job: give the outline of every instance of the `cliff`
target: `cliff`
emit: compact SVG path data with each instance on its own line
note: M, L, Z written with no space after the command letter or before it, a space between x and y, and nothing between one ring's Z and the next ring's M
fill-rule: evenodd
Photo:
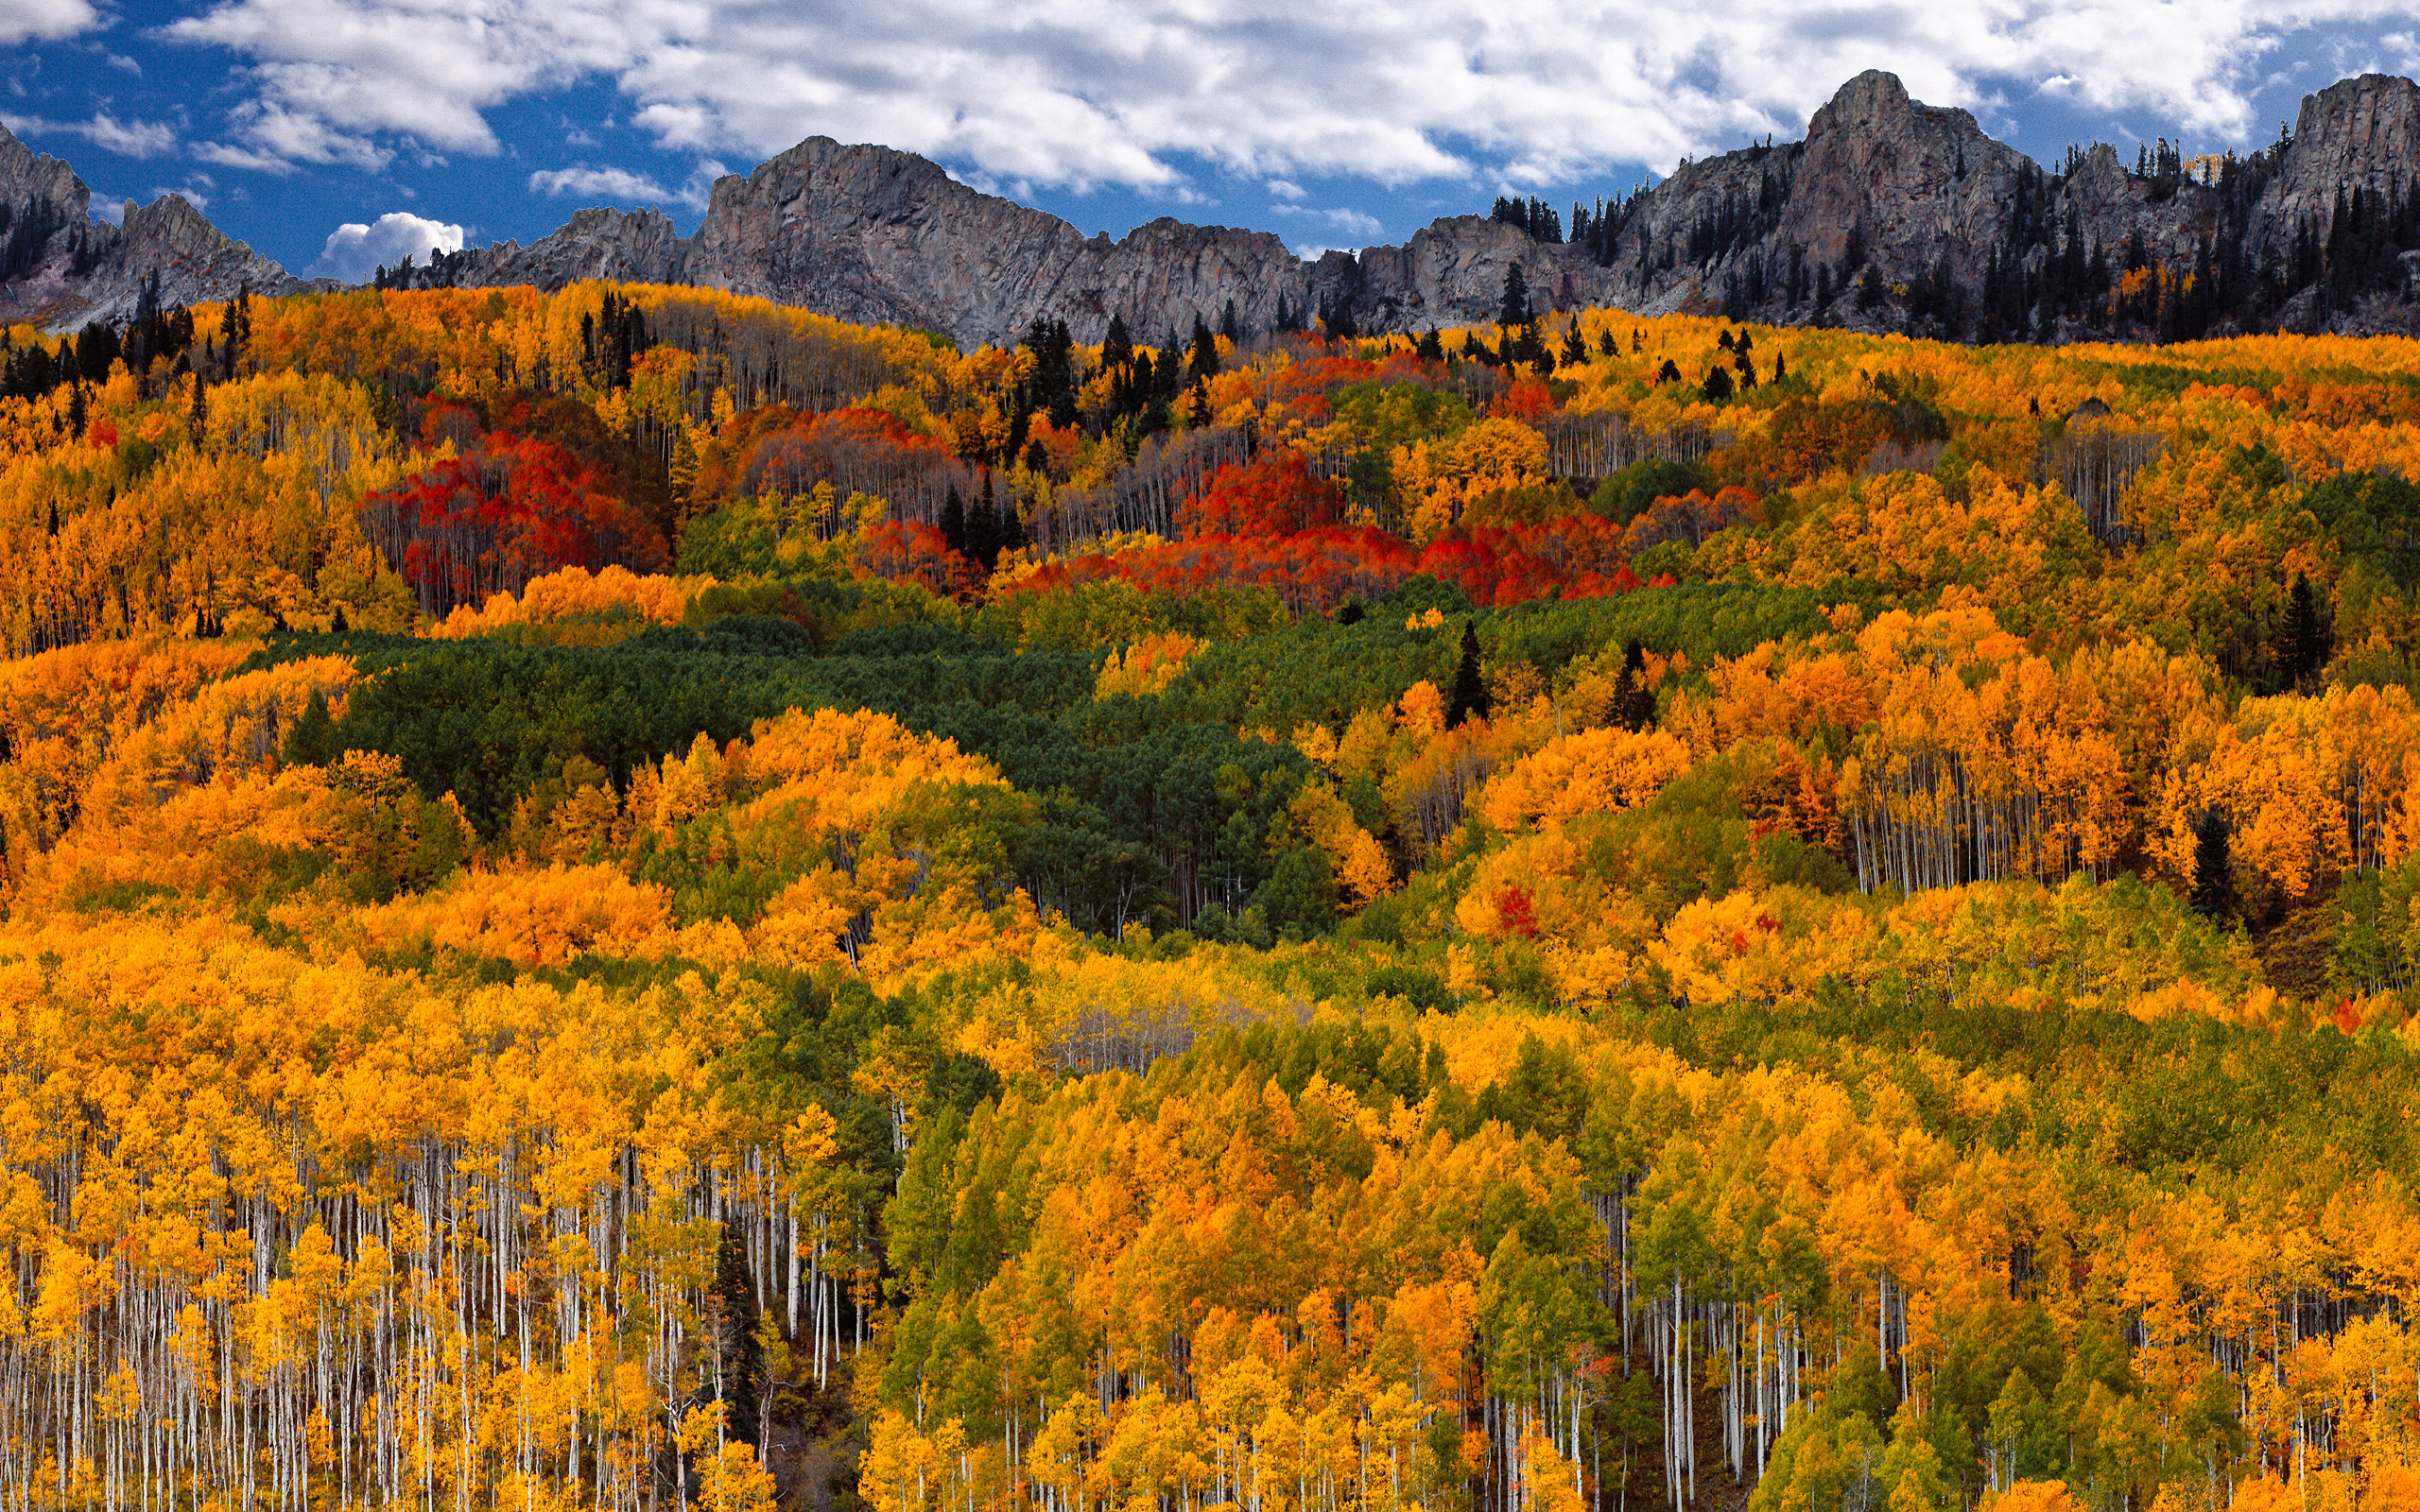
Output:
M1298 259L1274 233L1158 219L1116 240L960 183L914 154L815 137L715 187L700 230L685 239L661 212L588 209L527 249L510 241L452 255L417 277L458 286L560 285L588 278L695 284L759 296L852 320L940 330L964 345L1014 342L1036 318L1064 318L1078 340L1098 340L1117 314L1146 341L1234 312L1244 330L1270 330L1284 312L1345 313L1361 331L1412 332L1493 319L1514 265L1541 310L1603 305L1969 338L2169 337L2266 328L2420 331L2420 208L2405 198L2420 173L2420 85L2386 75L2346 79L2305 99L2291 139L2198 175L2171 154L2135 171L2098 144L2050 170L1984 133L1969 112L1915 102L1894 76L1872 71L1852 79L1810 119L1805 138L1685 163L1665 181L1609 206L1572 242L1542 242L1515 226L1470 215L1440 219L1398 245ZM223 234L176 196L128 213L122 229L91 221L87 190L67 166L0 131L0 317L58 326L123 317L154 272L169 302L312 288Z
M244 287L265 296L338 286L326 281L304 282L220 232L183 198L170 194L143 208L129 201L120 227L92 219L90 190L62 160L36 152L0 127L0 321L60 328L96 319L121 324L133 311L145 282L156 274L164 305L189 304L230 298Z

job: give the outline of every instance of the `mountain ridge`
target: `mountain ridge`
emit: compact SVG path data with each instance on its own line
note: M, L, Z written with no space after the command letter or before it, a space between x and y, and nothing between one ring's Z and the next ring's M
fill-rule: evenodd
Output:
M1405 333L1493 320L1514 266L1542 311L1599 305L1972 338L2168 337L2230 329L2420 330L2420 219L2403 187L2420 178L2420 85L2395 76L2360 75L2305 97L2292 138L2196 178L2167 158L2133 171L2100 144L2052 171L1984 132L1969 112L1914 101L1896 76L1871 70L1844 83L1798 139L1685 162L1665 180L1600 210L1582 240L1551 241L1488 216L1443 216L1397 244L1300 258L1273 232L1156 218L1115 239L962 183L917 154L814 135L743 174L717 180L699 232L685 239L660 210L581 209L548 237L464 249L408 275L415 285L559 287L583 278L690 284L763 297L853 321L929 327L964 345L1013 343L1036 319L1065 319L1077 340L1098 340L1117 315L1144 340L1228 316L1248 332L1315 315L1361 332ZM90 219L90 193L63 161L35 152L0 128L0 316L55 327L125 318L155 272L164 302L343 287L331 280L302 280L222 232L178 195L129 209L120 227ZM2118 286L2143 266L2168 270L2144 297Z

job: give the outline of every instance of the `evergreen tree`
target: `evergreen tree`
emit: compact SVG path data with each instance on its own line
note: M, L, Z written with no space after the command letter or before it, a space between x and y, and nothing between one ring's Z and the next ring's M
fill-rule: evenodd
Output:
M281 748L281 758L286 765L328 765L343 754L340 733L331 714L324 694L315 689L302 713L288 729Z
M1480 672L1480 649L1473 620L1466 620L1452 690L1448 727L1457 727L1473 717L1485 719L1491 712L1491 699Z
M2222 921L2236 914L2237 901L2231 868L2231 826L2215 808L2204 808L2192 822L2195 839L2194 870L2188 899L2190 906L2204 916Z
M961 495L954 483L949 486L940 516L939 528L946 545L953 551L964 554L968 545L967 513Z
M350 627L342 604L338 604L334 608L329 633L340 635L349 633Z
M1025 522L1019 510L1015 495L1011 493L1000 500L997 511L999 551L1005 552L1020 551L1029 544L1029 538Z
M1113 313L1102 345L1101 365L1106 370L1132 367L1135 360L1135 353L1131 336L1121 314Z
M759 1312L754 1299L754 1285L736 1227L726 1219L717 1257L714 1282L700 1309L703 1382L709 1399L725 1403L725 1428L732 1438L753 1445L762 1442L761 1394L766 1366L762 1343L758 1338Z
M999 521L995 506L992 473L987 470L983 476L981 491L975 506L968 511L965 531L965 553L984 574L989 574L994 567L999 547Z
M1719 364L1709 368L1703 385L1704 395L1709 402L1720 404L1727 402L1733 397L1734 387L1730 372Z
M1225 301L1219 334L1232 342L1241 341L1236 302L1233 298Z
M1433 326L1420 339L1415 351L1416 356L1425 362L1442 362L1446 360L1439 332Z
M1215 338L1205 320L1197 313L1191 341L1187 376L1197 382L1218 373L1221 368Z
M1616 678L1611 717L1620 728L1634 731L1646 730L1656 724L1657 713L1654 694L1648 685L1644 647L1638 640L1633 638L1625 644L1623 667Z
M1524 271L1517 262L1508 267L1499 306L1498 324L1507 330L1530 324L1532 315Z
M2298 574L2289 596L2287 611L2279 627L2273 652L2279 684L2283 691L2299 690L2323 669L2332 654L2332 638L2323 617L2316 593L2305 574Z

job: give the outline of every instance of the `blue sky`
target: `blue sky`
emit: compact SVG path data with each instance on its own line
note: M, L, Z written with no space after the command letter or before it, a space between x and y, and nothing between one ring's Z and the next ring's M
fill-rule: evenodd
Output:
M1801 133L1808 113L1862 67L1897 71L1919 99L1973 109L1986 129L2048 162L2073 141L2179 139L2190 152L2264 145L2308 92L2353 72L2420 73L2420 28L2405 5L2365 0L2253 7L2242 0L1998 0L1964 7L1899 0L1848 6L1762 0L1678 8L1664 0L1346 0L1310 7L1262 0L890 0L877 7L815 0L0 0L1 118L34 146L70 161L105 207L182 191L223 228L294 269L357 277L406 249L544 236L582 204L659 205L692 232L711 183L813 133L922 151L970 182L1115 234L1158 215L1272 230L1302 250L1398 240L1438 215L1484 209L1498 193L1541 194L1559 204L1624 190L1688 157Z

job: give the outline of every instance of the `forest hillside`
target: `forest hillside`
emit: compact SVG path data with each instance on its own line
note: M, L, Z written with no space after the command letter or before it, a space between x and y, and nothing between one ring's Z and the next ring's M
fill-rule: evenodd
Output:
M1591 309L1394 337L1030 329L982 349L687 286L576 283L561 289L376 289L142 309L121 327L6 332L0 408L0 1505L94 1512L402 1507L1040 1512L2328 1512L2420 1508L2420 343L2315 335L2120 346L1974 345ZM2107 308L2176 292L2128 274Z

